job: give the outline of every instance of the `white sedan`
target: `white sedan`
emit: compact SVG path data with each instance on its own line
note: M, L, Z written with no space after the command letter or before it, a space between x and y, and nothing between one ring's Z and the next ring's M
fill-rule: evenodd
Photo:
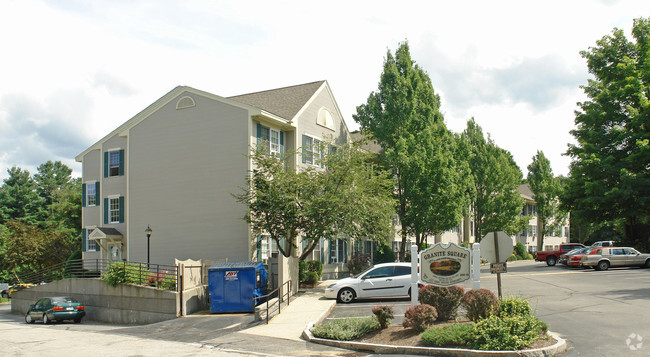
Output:
M411 263L382 263L374 266L352 277L342 279L331 285L326 288L325 293L325 298L336 298L339 302L348 303L357 298L401 297L409 297L411 284Z

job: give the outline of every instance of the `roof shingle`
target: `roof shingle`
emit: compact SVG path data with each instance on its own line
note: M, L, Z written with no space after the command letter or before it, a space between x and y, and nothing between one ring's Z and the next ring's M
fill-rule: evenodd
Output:
M259 108L288 120L292 120L299 111L303 108L306 103L321 86L326 81L315 82L264 91L234 96L227 98L232 100Z

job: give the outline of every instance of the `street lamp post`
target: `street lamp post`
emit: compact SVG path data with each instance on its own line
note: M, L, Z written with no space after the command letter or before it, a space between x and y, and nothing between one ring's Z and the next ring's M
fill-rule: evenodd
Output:
M152 230L149 225L148 225L145 231L147 238L147 267L149 267L150 263L150 237L152 233Z

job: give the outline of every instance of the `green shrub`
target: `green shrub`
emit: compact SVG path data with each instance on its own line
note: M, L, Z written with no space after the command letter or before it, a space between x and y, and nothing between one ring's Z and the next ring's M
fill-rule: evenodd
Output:
M406 328L412 327L416 330L420 332L425 331L429 327L434 324L437 318L437 313L436 308L430 305L426 304L422 304L414 306L408 308L405 313L405 317L402 325Z
M368 333L379 329L380 327L379 323L375 317L369 317L365 318L350 318L330 321L318 326L315 326L311 331L314 336L321 338L323 338L346 341L357 339L364 336Z
M316 272L318 275L318 279L322 278L322 273L323 265L320 261L314 260L310 260L312 261L307 261L307 271L310 272Z
M482 350L516 350L527 346L535 340L542 337L546 332L548 326L535 317L530 315L514 316L499 316L493 315L476 323L473 336L470 340L470 347Z
M175 291L176 289L176 277L173 275L165 275L158 283L158 288L162 289Z
M457 311L464 293L464 289L460 286L440 287L428 285L420 289L419 294L419 301L423 304L431 305L436 309L438 321L446 321L456 317Z
M465 309L467 318L475 322L481 319L484 319L498 311L498 299L489 289L485 289L468 290L464 295L461 302L462 305Z
M534 256L533 255L529 253L528 255L527 253L527 258L525 259L529 260L533 260L534 258Z
M466 242L461 242L460 246L465 248L472 249L468 243Z
M531 309L529 303L525 298L521 297L510 296L499 300L498 307L499 316L503 317L510 316L531 316Z
M517 242L515 246L514 247L514 254L521 259L527 259L528 255L526 248L521 242Z
M438 328L430 328L421 334L421 340L424 345L434 347L466 347L473 337L474 331L474 324L454 324Z
M395 254L389 245L385 242L381 242L377 244L374 256L373 257L373 264L387 263L394 262L396 258Z
M306 277L307 276L304 282L307 284L312 285L313 285L317 284L319 279L317 272L314 272L310 271L306 273Z
M106 270L102 278L107 284L107 285L115 287L119 284L123 284L125 283L142 285L147 283L151 272L142 264L118 262L113 262Z
M377 319L381 328L386 328L390 323L394 317L394 312L392 306L381 305L377 305L372 308L373 313Z
M303 282L306 280L307 276L307 263L303 260L299 260L299 282Z
M362 254L358 254L351 257L348 261L347 266L351 274L355 275L365 270L371 266L370 257L367 255Z
M513 253L513 254L510 255L507 259L507 261L515 261L519 260L519 257Z

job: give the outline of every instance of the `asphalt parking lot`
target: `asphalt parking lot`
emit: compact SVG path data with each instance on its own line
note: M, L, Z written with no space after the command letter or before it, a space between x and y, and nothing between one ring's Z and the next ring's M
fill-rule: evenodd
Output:
M568 340L569 350L562 356L650 356L650 269L628 268L616 268L601 272L590 269L573 269L561 265L550 267L543 263L528 261L509 262L508 273L502 274L503 295L520 295L528 298L532 307L540 318L548 324L551 331L558 333ZM393 323L401 323L404 312L411 302L407 299L392 299L388 300L368 300L356 301L350 304L337 304L327 318L334 319L368 316L372 314L371 308L379 303L394 306L396 315ZM497 292L496 275L490 274L488 268L483 268L481 276L481 287ZM471 288L471 282L464 287Z

